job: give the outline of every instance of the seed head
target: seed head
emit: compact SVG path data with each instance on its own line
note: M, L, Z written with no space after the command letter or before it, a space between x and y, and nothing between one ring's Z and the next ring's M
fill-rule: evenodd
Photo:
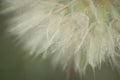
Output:
M118 57L120 53L120 14L118 8L113 4L114 0L23 0L12 0L10 1L8 0L3 1L8 8L4 9L2 13L7 13L12 12L16 15L15 16L7 22L10 23L10 27L7 29L10 33L11 35L15 35L18 40L19 43L23 44L23 48L30 51L30 55L35 54L33 55L38 55L42 54L43 58L47 58L49 55L52 56L52 60L53 65L61 66L63 70L65 70L70 67L69 63L70 65L72 62L75 71L81 74L84 74L88 65L90 66L94 69L95 67L99 67L102 63L107 61L107 60L115 66L118 62L116 57Z

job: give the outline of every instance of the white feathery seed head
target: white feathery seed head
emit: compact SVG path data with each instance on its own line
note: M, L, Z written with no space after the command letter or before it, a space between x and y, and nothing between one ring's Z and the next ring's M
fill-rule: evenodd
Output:
M65 70L70 67L71 62L73 64L74 70L80 74L84 74L88 65L92 67L93 69L100 66L102 62L104 62L107 60L115 66L117 65L118 67L118 62L116 57L118 57L120 53L120 16L119 9L114 4L114 2L119 3L119 1L115 0L62 0L3 0L3 4L5 8L4 9L1 13L6 13L13 12L14 14L13 18L9 19L8 22L10 24L8 29L7 29L10 34L16 36L16 39L17 37L19 43L23 44L23 48L30 51L30 55L38 55L42 54L43 58L47 58L50 54L52 56L52 60L53 65L61 66L63 70Z

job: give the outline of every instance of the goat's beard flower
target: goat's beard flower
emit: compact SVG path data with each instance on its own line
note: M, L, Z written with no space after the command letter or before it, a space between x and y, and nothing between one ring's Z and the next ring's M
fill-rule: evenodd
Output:
M7 13L12 12L15 14L13 18L7 21L10 23L10 27L7 29L10 34L15 35L18 40L19 43L23 44L23 48L30 51L30 55L35 54L33 55L38 55L42 54L44 59L45 58L49 56L52 56L52 60L53 65L61 66L63 70L67 70L67 68L69 68L71 63L72 63L75 71L81 74L84 74L88 65L90 65L93 69L96 67L100 67L101 63L107 61L109 61L112 65L117 66L115 65L119 66L117 60L119 56L120 50L120 17L118 8L114 4L114 2L119 3L119 1L107 0L55 0L4 0L3 3L6 9L3 10L2 13Z

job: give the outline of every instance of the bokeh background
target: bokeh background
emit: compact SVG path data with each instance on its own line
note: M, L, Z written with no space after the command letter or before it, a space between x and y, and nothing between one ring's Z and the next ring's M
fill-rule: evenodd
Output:
M112 68L107 62L102 64L101 69L97 69L94 71L89 67L87 68L86 75L84 76L79 77L79 75L74 73L75 72L71 72L70 78L68 78L66 74L59 68L56 69L52 68L51 64L49 60L42 60L40 56L39 56L35 58L31 56L28 56L29 53L22 50L21 47L23 46L16 46L16 42L14 37L13 36L9 36L9 33L6 32L7 27L10 25L5 22L10 18L8 17L12 17L13 13L8 13L10 14L0 14L0 80L120 80L120 76L117 69ZM2 1L0 0L0 12L2 9L2 5L1 7Z

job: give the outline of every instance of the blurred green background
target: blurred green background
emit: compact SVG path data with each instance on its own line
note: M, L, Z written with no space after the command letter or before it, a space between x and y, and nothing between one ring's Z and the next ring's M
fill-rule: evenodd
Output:
M79 75L72 73L71 77L69 78L66 77L65 72L61 71L61 69L53 69L49 61L45 60L41 60L40 57L35 58L26 56L27 52L22 51L20 46L16 46L14 41L14 37L10 37L9 38L8 33L5 32L5 29L9 26L6 22L6 20L12 15L3 14L1 15L0 16L0 80L120 80L120 77L117 71L117 70L110 68L112 67L108 64L103 64L100 71L98 68L94 73L91 68L88 68L85 76L83 77L79 77ZM2 7L0 5L0 11ZM0 3L1 5L1 0Z

